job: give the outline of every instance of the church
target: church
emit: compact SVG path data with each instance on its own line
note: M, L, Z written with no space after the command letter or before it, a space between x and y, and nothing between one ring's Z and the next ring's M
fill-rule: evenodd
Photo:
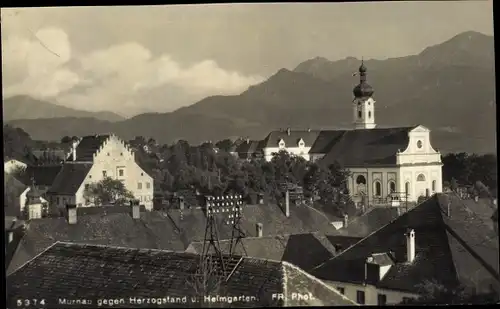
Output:
M360 79L359 84L353 88L354 99L352 103L353 128L348 130L284 130L271 132L263 141L248 141L239 146L235 151L241 158L260 156L269 161L276 152L283 150L327 166L336 162L349 171L348 189L356 203L368 200L370 204L385 204L389 201L406 200L410 202L416 202L420 196L428 196L442 191L442 165L440 152L432 148L429 129L421 125L404 127L378 128L375 119L376 102L373 98L374 88L367 83L367 68L362 62L358 72Z

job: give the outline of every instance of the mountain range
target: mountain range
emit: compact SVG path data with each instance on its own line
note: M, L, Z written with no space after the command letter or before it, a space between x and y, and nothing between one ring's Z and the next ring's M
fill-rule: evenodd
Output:
M115 122L124 120L125 118L117 114L110 111L90 112L70 108L33 98L25 95L16 95L3 100L3 118L5 122L22 119L46 119L62 117L69 117L86 118L90 117L106 121Z
M11 125L22 128L35 139L57 140L66 135L83 135L112 132L128 140L140 135L153 138L162 143L169 143L181 139L194 143L243 136L258 139L264 138L270 130L288 127L295 129L325 129L348 128L352 126L352 89L360 80L352 74L360 66L360 60L351 57L336 61L318 57L301 63L293 70L282 69L262 83L250 87L240 95L208 97L194 104L169 113L149 113L118 121L105 118L101 113L85 116L78 112L72 114L49 119L19 119L8 121ZM379 127L423 125L432 130L433 145L444 153L458 151L479 152L496 152L496 118L494 48L493 37L472 31L459 34L445 42L427 48L417 55L381 60L365 60L368 83L374 87L376 104L375 119ZM19 112L9 112L15 115Z

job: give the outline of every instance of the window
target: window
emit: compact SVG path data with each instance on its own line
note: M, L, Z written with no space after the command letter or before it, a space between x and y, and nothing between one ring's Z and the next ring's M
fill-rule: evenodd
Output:
M337 289L341 294L345 294L345 288L343 287L337 287Z
M368 116L368 118L371 118L371 111L369 111Z
M107 156L110 156L110 153L107 153Z
M409 303L412 299L413 298L407 297L402 297L402 303Z
M372 104L370 103L372 102L368 102L368 105Z
M410 184L411 183L407 182L405 184L405 192L408 193L410 192Z
M85 184L85 190L88 190L89 188L89 184Z
M396 191L396 186L395 182L391 181L390 183L389 181L389 188L390 192L388 193L392 193Z
M423 144L421 140L418 140L417 143L417 148L420 149L421 149Z
M357 294L357 301L355 301L359 304L365 304L365 292L363 291L359 291L358 289Z
M124 170L123 169L119 169L119 176L122 177L124 176Z
M140 182L138 182L138 189L141 190L142 188L142 183Z
M60 204L60 197L57 197L57 204Z
M145 176L144 175L141 171L141 176Z
M378 294L378 305L384 306L385 305L386 305L387 300L387 296L384 294Z
M102 171L102 174L105 179L107 176L107 172L106 171Z
M121 151L120 156L123 156L123 152L122 153Z
M419 181L425 181L425 176L423 174L419 174L417 177L417 181L421 182Z
M362 113L360 109L358 112L358 118L362 118Z
M376 181L374 185L375 189L375 196L381 196L381 183L378 181Z
M148 182L146 182L146 189L150 189L150 183Z
M432 183L432 191L435 192L436 190L436 180L433 180Z
M356 184L366 184L366 179L363 175L359 175L356 179Z

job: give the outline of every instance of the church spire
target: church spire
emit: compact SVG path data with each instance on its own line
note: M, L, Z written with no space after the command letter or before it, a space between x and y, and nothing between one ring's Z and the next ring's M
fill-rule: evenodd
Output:
M364 63L364 61L362 58L361 64L358 71L355 75L359 74L360 78L359 84L354 87L353 91L354 99L353 98L354 125L355 129L372 129L376 127L374 113L374 105L375 101L373 100L372 96L374 92L373 88L367 82L367 69Z

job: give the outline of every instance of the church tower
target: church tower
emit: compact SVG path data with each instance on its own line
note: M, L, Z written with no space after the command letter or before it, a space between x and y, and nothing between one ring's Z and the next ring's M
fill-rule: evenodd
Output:
M353 121L355 129L372 129L376 127L375 121L374 108L375 102L372 97L374 90L366 81L366 74L367 70L362 60L361 66L359 68L360 83L353 89L354 98L353 103Z

